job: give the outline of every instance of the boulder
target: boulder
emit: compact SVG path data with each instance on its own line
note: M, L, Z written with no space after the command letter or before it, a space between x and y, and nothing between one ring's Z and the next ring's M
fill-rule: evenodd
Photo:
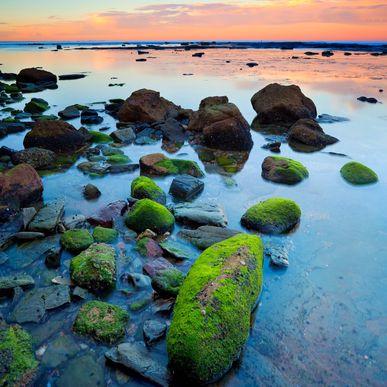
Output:
M161 204L165 205L166 201L166 196L164 192L151 178L144 176L140 176L133 180L131 184L131 195L133 198L140 199L148 198Z
M204 182L197 178L189 175L182 175L175 178L172 182L169 192L172 196L178 199L185 201L189 201L193 199L199 195L204 189Z
M91 200L96 199L101 196L101 193L99 189L95 185L91 184L87 184L84 188L83 192L84 196L87 200Z
M43 90L47 88L51 89L52 88L57 88L57 77L52 73L41 69L33 68L28 68L21 70L17 76L16 81L18 86L22 91L25 89L29 90L29 85L31 84L39 88L32 91L38 91Z
M226 227L227 223L226 215L223 208L216 204L209 203L205 202L199 203L184 203L178 204L173 207L173 211L176 221L184 224L193 225L210 225L215 226Z
M240 355L249 335L251 315L262 287L263 255L263 245L259 237L245 234L241 234L214 245L203 252L192 266L179 292L174 309L172 321L167 337L167 348L170 366L180 380L184 380L186 384L199 385L206 384L217 381L228 371Z
M64 211L64 201L60 200L56 200L47 203L41 208L29 224L28 229L29 231L33 231L45 233L54 233L57 231L57 227L63 215Z
M169 261L162 257L159 257L148 261L144 266L143 271L152 278L157 275L161 272L167 269L170 269L174 267Z
M24 112L30 113L33 114L37 114L42 113L49 109L49 105L48 102L43 99L39 98L32 98L30 102L29 102L25 105Z
M250 131L250 127L240 112L236 105L229 102L227 97L208 97L202 101L198 111L193 114L190 120L188 128L189 131L198 132L201 134L201 140L205 146L212 148L230 151L250 151L253 145Z
M277 183L292 185L296 184L300 182L309 176L308 170L299 162L288 158L276 156L271 156L264 159L262 166L262 177L267 180Z
M88 248L93 242L93 238L87 229L75 229L69 230L64 232L61 236L61 244L63 248L69 251L74 253L78 253Z
M121 122L141 122L152 123L165 120L168 118L175 118L178 114L181 108L178 106L160 96L160 93L152 90L142 89L132 93L132 94L121 107L118 112L118 117Z
M251 100L253 107L257 114L254 124L263 125L280 125L288 127L295 123L298 120L304 118L309 118L314 119L317 115L316 107L312 100L304 95L299 87L295 85L285 86L276 83L268 85L254 95Z
M15 165L21 164L23 163L28 164L38 170L47 168L52 167L56 160L56 154L52 151L45 149L36 147L32 147L24 150L18 151L13 153L11 157L12 163Z
M86 141L84 135L68 123L60 120L55 121L38 121L30 132L28 132L24 139L23 143L25 148L38 147L51 150L55 152L70 152L75 151L86 145Z
M356 162L349 162L341 168L340 172L343 178L348 182L355 185L362 185L376 183L378 180L378 176L373 170L366 166L360 163Z
M81 117L80 116L80 112L77 107L78 106L72 105L67 107L63 110L58 112L59 117L60 117L64 120L69 120L77 118Z

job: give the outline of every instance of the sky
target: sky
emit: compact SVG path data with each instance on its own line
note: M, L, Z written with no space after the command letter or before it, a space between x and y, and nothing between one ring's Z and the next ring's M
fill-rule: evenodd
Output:
M0 41L89 40L158 40L298 40L308 41L313 40L387 41L387 0L198 0L67 0L63 1L47 0L0 0Z

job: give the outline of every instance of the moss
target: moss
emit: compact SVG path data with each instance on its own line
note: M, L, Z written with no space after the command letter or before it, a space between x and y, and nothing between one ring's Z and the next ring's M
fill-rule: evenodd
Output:
M117 239L118 235L118 234L117 230L112 229L98 226L94 229L93 234L94 240L97 242L106 243L110 243Z
M125 326L129 319L129 314L123 309L117 306L105 302L97 301L90 301L83 305L78 314L73 327L74 331L80 335L89 336L98 341L108 344L114 344L125 336Z
M125 220L127 227L139 233L149 229L159 234L162 234L173 229L175 220L173 215L167 208L160 204L149 199L141 199L133 205L132 209L128 213Z
M299 183L300 182L309 176L308 171L305 166L301 163L292 159L278 156L271 156L266 158L262 166L263 170L262 175L265 179L279 183L288 184L290 185ZM270 166L270 168L265 168L266 166Z
M116 155L112 155L107 158L107 162L113 164L128 164L131 160L129 157L123 154L114 154Z
M74 283L93 292L104 291L114 288L116 279L115 250L111 247L105 244L93 244L86 250L71 260L70 268L71 278Z
M8 85L9 84L4 84L4 91L9 94L16 93L18 93L20 91L17 85L16 84L12 84Z
M30 335L20 327L16 325L5 328L0 328L0 386L17 386L28 385L35 373L38 363L35 359L32 346L32 341Z
M215 244L203 252L191 268L178 294L173 316L167 339L167 348L171 367L177 374L197 384L205 384L215 381L225 374L239 356L248 337L250 326L250 316L262 288L263 245L259 237L245 234L241 234Z
M145 308L151 303L151 299L149 297L147 298L143 298L132 303L131 303L129 307L131 311L136 312L141 310Z
M131 195L133 198L142 199L147 198L152 200L161 204L166 204L166 195L162 189L150 178L145 176L140 176L132 181L131 188Z
M143 238L142 238L136 242L136 250L143 256L147 256L147 245L151 238L145 237Z
M263 233L272 234L280 234L291 230L299 222L301 215L301 209L294 201L282 198L271 198L253 206L246 211L241 220L242 224L247 228L255 230Z
M176 159L164 159L154 164L155 166L163 168L167 171L167 174L175 175L178 174L188 174L196 177L200 177L205 176L196 162L188 160Z
M27 103L24 109L25 112L32 113L41 113L49 109L49 105L48 102L40 98L32 98L30 102Z
M97 143L109 143L113 141L113 139L108 135L104 133L102 133L98 131L89 131L89 133L92 137L92 142Z
M160 272L155 275L152 279L152 286L160 295L168 297L173 296L171 297L176 297L182 284L184 280L184 274L179 270L175 268L170 268L172 269L167 269Z
M76 253L84 250L88 248L93 242L93 238L88 230L82 229L76 229L72 230L69 230L63 233L61 237L61 243L64 248L69 251Z
M374 183L378 181L378 176L373 170L366 166L360 163L356 162L349 162L341 168L340 172L343 178L347 181L352 184L359 185L369 184Z

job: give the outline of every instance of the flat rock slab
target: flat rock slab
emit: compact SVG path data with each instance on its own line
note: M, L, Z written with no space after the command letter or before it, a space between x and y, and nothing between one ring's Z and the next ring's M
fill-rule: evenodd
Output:
M29 231L33 231L47 233L52 233L54 232L62 217L64 210L64 201L60 200L56 200L48 203L43 207L38 212L30 223L28 227Z
M183 229L177 234L182 238L188 241L198 248L204 250L216 243L220 242L233 236L238 235L239 231L229 229L221 227L211 226L202 226L195 230Z
M209 225L222 227L226 227L227 223L227 219L223 208L216 204L206 203L197 203L187 204L185 203L174 206L173 211L176 221L184 224L205 225Z
M139 343L123 343L105 353L105 357L114 363L118 364L141 376L145 379L159 386L168 386L168 373L167 368L154 358L152 353L143 345Z
M168 254L177 259L178 259L186 260L191 258L195 255L193 253L188 246L179 241L175 241L169 239L165 241L160 243L161 248Z
M176 198L187 201L191 200L197 196L203 191L204 187L204 182L199 179L189 175L182 175L177 177L173 180L170 188L169 193Z
M75 356L80 349L80 348L73 338L70 336L63 336L61 335L53 341L49 343L47 349L42 358L42 364L51 368L54 368L65 361L69 358Z
M29 275L23 274L19 275L0 277L0 292L9 290L13 289L17 287L21 287L21 288L33 286L35 283L34 279Z

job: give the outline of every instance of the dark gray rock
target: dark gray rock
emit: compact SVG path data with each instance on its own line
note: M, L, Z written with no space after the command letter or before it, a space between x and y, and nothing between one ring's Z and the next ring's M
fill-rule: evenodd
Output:
M182 259L184 260L189 259L193 257L193 254L191 250L185 244L175 240L169 239L165 241L160 243L161 248L168 254L177 259Z
M80 347L74 340L71 336L65 335L59 335L55 340L49 343L45 352L40 362L45 366L50 368L54 368L66 361L70 358L74 356L80 351Z
M61 251L60 247L55 247L57 248L53 248L48 251L45 256L45 263L48 268L50 268L55 269L60 267L61 261Z
M84 188L84 193L83 191L84 196L87 200L91 200L96 199L101 196L101 193L99 189L95 185L91 184L87 184Z
M335 116L327 114L322 114L318 116L317 122L320 124L330 124L344 122L350 121L349 119L345 117Z
M25 231L23 232L19 232L13 235L14 239L18 240L19 241L31 241L37 239L41 239L45 237L45 234L38 232L29 232Z
M43 207L38 212L30 223L28 227L28 231L34 231L46 233L51 233L55 232L58 225L62 217L64 210L64 201L60 200L56 200L48 203Z
M67 107L63 110L58 112L58 115L64 120L69 120L73 119L78 118L80 117L80 113L77 107L73 105Z
M204 189L204 182L197 178L189 175L181 175L173 179L169 192L169 193L176 198L186 201L189 201L198 196Z
M176 221L184 224L205 225L210 225L215 226L226 227L227 223L227 219L224 210L220 206L216 204L207 203L201 202L203 203L186 203L178 204L173 207L173 211Z
M136 135L134 131L130 126L129 128L121 129L115 131L110 134L111 137L117 142L125 144L130 144L134 142L136 138Z
M85 78L87 76L84 74L65 74L63 75L59 75L59 80L73 80Z
M33 278L29 275L23 274L17 274L19 275L14 275L10 276L0 277L0 292L5 291L11 290L17 287L25 288L34 286L35 282Z
M97 111L92 109L85 109L87 110L83 110L81 114L81 123L84 124L91 125L95 125L99 124L103 122L103 117L99 116Z
M154 343L164 337L165 334L167 329L167 325L163 322L162 322L155 320L146 320L143 325L143 332L144 340L147 345L150 345Z
M37 212L35 208L33 207L27 207L22 209L23 223L24 229L26 229L31 221L33 219Z

